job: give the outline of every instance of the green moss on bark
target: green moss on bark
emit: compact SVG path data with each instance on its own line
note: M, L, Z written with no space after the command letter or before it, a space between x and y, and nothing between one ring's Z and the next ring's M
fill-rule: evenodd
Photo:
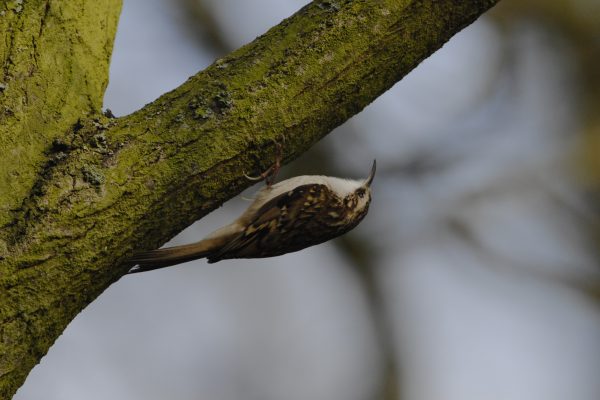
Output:
M11 221L9 210L17 208L30 191L46 158L44 153L54 139L64 135L65 131L79 119L100 111L104 92L108 79L108 69L113 40L121 4L121 0L101 0L97 1L75 0L29 0L0 4L0 30L3 34L3 39L0 43L0 62L3 68L0 74L0 81L5 89L0 92L0 204L0 228Z
M4 35L0 45L0 85L0 252L0 398L10 398L28 373L64 328L66 319L58 302L53 309L50 305L56 296L38 292L40 281L33 279L23 281L21 273L36 270L48 260L47 253L34 251L23 253L12 267L8 261L14 254L15 231L8 226L19 221L23 224L40 222L36 217L51 209L43 200L38 202L35 209L27 213L15 214L13 210L26 209L34 197L43 195L41 182L54 176L50 171L68 155L63 151L53 151L53 141L61 142L71 127L80 119L99 112L108 78L108 69L113 40L121 4L120 0L106 0L92 1L29 0L5 2L0 6L0 31ZM68 297L60 302L75 304L81 301L81 294L73 293ZM53 232L65 237L65 228L52 228ZM54 283L47 281L48 288L54 287ZM64 282L56 285L57 289L65 286Z

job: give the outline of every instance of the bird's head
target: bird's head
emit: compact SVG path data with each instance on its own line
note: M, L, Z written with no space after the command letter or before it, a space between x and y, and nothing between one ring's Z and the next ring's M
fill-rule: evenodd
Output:
M356 181L357 186L354 190L347 194L344 200L344 204L353 216L355 218L362 219L367 212L371 201L371 186L376 170L376 162L374 160L370 174L365 180L360 181Z

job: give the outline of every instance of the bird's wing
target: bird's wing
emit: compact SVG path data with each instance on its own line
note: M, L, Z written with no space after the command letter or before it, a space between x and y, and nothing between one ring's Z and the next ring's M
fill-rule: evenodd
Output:
M250 258L274 256L298 250L319 243L319 237L323 232L322 226L323 218L318 218L325 210L326 205L334 201L330 196L334 196L326 185L320 184L305 184L281 194L268 201L257 211L255 216L245 228L234 238L217 251L207 256L209 262L215 262L223 259L234 258Z

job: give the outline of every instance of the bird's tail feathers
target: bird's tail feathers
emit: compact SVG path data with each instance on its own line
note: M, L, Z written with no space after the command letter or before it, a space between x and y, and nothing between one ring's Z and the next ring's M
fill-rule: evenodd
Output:
M185 245L147 251L135 254L129 261L136 265L129 270L128 274L148 271L162 268L208 256L213 252L218 249L217 241L213 239L208 238L198 242Z

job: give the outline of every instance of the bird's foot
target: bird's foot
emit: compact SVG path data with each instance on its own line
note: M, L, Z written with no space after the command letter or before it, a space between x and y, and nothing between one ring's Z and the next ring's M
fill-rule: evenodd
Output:
M251 176L244 173L244 175L248 180L255 181L265 180L266 183L269 187L273 185L278 174L280 170L283 154L283 145L279 142L275 141L276 151L275 158L275 162L264 172L257 176ZM285 139L283 136L283 142Z

